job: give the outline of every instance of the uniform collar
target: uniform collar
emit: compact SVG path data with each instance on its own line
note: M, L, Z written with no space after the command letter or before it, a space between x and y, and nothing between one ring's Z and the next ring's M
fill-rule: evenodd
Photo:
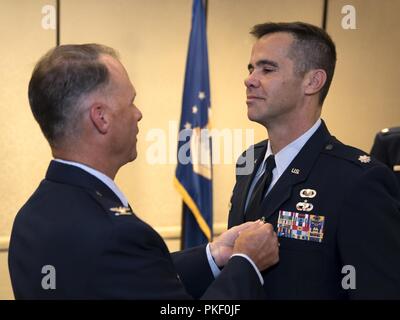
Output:
M321 119L318 119L314 125L308 130L303 134L295 140L290 143L277 153L275 155L275 160L277 172L277 176L280 177L287 168L303 147L306 143L317 130L321 124ZM268 140L267 148L263 162L272 154L270 141Z
M121 203L122 205L127 206L118 196L110 186L99 178L85 170L80 166L68 164L60 161L52 160L48 168L45 179L60 183L73 185L79 187L92 190L101 195L109 198Z
M61 159L54 159L55 162L58 162L77 167L85 171L94 176L100 180L109 187L126 207L128 206L128 202L125 196L112 179L106 175L99 171L84 164L76 162L63 160Z

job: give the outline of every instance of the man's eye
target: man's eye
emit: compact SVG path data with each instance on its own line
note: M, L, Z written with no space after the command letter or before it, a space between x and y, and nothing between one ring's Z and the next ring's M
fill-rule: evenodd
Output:
M263 71L263 73L269 73L274 71L274 69L272 69L264 68Z

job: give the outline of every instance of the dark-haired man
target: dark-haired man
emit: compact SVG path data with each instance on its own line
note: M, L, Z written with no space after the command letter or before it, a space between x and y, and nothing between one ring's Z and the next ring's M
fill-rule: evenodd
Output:
M400 298L400 214L399 193L394 176L387 167L373 160L362 151L342 144L330 134L324 122L320 118L322 105L327 94L334 72L336 60L335 44L324 30L309 24L297 22L293 23L267 23L254 26L252 33L256 38L248 65L249 75L245 81L249 119L259 123L267 129L268 139L253 146L244 153L238 164L254 152L255 168L251 174L244 175L238 174L231 201L229 227L262 217L274 226L280 242L280 262L263 273L265 283L264 287L268 299L363 299Z
M29 101L33 114L50 145L55 160L51 162L45 178L31 197L18 213L14 222L9 249L9 267L14 294L17 299L183 299L203 297L209 299L255 299L263 296L261 271L278 262L278 248L277 239L271 225L258 222L251 222L224 233L209 245L178 253L172 259L163 240L153 229L134 214L126 198L113 181L120 167L136 158L137 154L136 146L139 120L143 117L134 102L136 93L127 73L113 49L95 44L80 45L64 45L51 50L36 65L29 86ZM217 268L224 266L222 272Z

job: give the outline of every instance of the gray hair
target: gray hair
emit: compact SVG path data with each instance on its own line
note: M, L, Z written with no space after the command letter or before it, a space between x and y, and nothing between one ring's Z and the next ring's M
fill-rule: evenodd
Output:
M77 128L77 124L82 113L82 109L79 105L83 97L96 90L104 87L109 83L110 77L109 72L106 65L99 60L100 55L108 55L118 60L118 55L116 51L109 47L97 44L84 44L82 45L61 45L51 50L43 56L35 66L29 85L28 93L31 110L43 133L51 147L56 147L72 134L76 133Z

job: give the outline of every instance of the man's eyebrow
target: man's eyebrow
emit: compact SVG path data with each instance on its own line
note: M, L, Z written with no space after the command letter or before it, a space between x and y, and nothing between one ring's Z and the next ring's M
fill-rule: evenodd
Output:
M279 67L278 63L275 62L271 60L265 59L264 59L256 62L256 66L258 67L266 65L269 65L277 68ZM248 64L248 70L252 69L255 67L251 64L252 63Z

